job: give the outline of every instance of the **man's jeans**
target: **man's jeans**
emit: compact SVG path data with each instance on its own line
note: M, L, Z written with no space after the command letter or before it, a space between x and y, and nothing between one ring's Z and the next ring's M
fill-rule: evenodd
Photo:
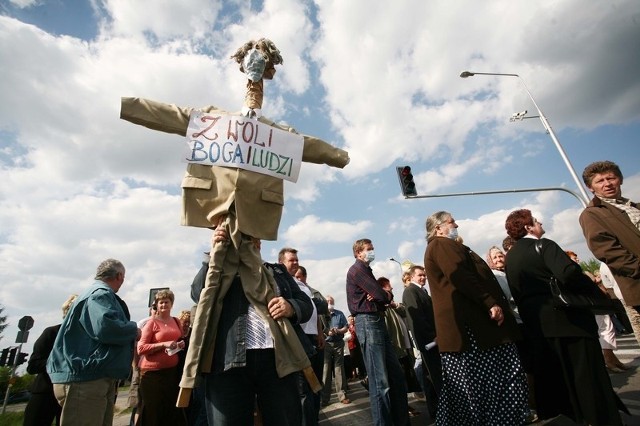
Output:
M377 426L384 426L388 425L403 426L410 425L408 413L407 386L402 369L391 343L386 327L384 317L377 314L359 314L355 316L356 331L361 347L368 375L369 385L369 394L373 424Z
M251 349L246 351L246 366L233 368L221 373L211 373L205 376L206 402L206 408L209 424L221 426L254 425L254 411L256 398L264 426L299 426L301 422L301 404L297 384L297 373L292 373L279 379L275 366L275 355L273 349Z

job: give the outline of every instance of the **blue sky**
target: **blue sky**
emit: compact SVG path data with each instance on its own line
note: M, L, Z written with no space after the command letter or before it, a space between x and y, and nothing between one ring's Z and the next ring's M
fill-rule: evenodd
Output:
M519 73L546 116L579 176L591 161L607 159L617 162L625 173L624 195L640 200L640 79L635 71L640 68L640 3L630 0L585 3L577 1L495 2L403 0L374 6L370 0L227 2L130 0L55 1L5 0L0 5L0 190L0 299L10 322L0 346L12 345L20 316L32 315L36 322L26 351L44 327L60 322L60 306L70 293L79 293L90 284L97 263L108 257L120 258L127 268L127 280L121 291L136 320L144 316L150 288L169 286L177 293L174 314L189 306L188 289L210 237L208 230L179 227L182 138L138 127L119 119L120 96L136 96L190 107L213 105L235 112L241 108L246 80L229 57L243 42L264 36L273 40L285 58L272 81L265 82L264 115L347 150L352 162L343 170L304 163L298 183L286 183L286 203L277 241L263 243L264 258L272 262L283 245L298 248L312 285L335 297L337 306L345 311L344 276L353 259L350 248L356 238L371 237L376 249L375 274L391 277L400 301L399 266L388 258L423 262L425 217L438 210L452 211L466 244L481 255L504 238L504 219L511 210L529 207L544 224L546 236L590 259L577 219L582 205L564 191L406 200L401 195L394 167L406 164L412 166L419 195L546 187L578 188L538 118L510 123L512 113L536 109L517 78L485 76L460 79L461 71Z

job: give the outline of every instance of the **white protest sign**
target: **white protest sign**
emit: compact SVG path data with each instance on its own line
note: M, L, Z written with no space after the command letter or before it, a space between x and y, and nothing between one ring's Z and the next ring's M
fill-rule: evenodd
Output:
M195 110L191 115L186 137L187 146L184 157L185 161L190 163L239 168L295 182L297 181L302 160L304 141L302 136L270 126L255 119L238 115L207 113Z

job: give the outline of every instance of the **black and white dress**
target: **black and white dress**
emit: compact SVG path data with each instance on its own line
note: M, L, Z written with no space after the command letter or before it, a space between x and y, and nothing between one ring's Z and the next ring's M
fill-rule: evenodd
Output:
M443 387L438 406L436 425L523 425L528 412L527 396L528 392L526 382L515 344L507 343L484 350L480 350L471 330L466 330L471 343L470 351L441 353L443 374Z

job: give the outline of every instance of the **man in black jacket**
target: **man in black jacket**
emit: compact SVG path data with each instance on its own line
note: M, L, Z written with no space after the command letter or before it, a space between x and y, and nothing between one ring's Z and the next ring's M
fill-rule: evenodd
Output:
M432 300L426 289L426 274L423 266L413 265L409 270L410 282L404 290L402 299L407 313L408 324L421 355L422 361L428 372L430 380L425 383L427 389L424 389L431 414L435 414L437 403L442 387L442 369L440 356L436 343L436 332Z
M35 342L33 347L33 351L27 365L27 372L30 374L37 374L29 389L31 393L31 397L25 409L24 418L24 426L50 425L55 418L56 425L60 424L62 408L55 397L53 390L53 385L49 376L46 371L46 362L53 348L56 337L62 324L58 324L46 328ZM62 304L62 316L65 317L71 306L77 297L74 293Z

